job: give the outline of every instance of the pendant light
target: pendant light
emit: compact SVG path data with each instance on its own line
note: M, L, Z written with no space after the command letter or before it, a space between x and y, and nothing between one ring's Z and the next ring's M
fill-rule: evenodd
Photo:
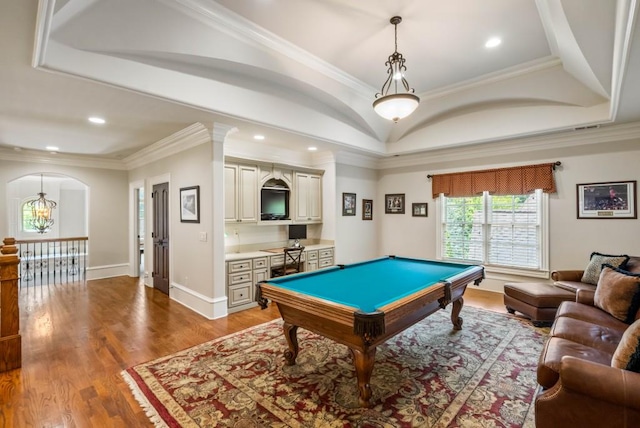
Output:
M52 210L56 208L57 204L52 200L45 199L45 194L43 191L43 176L41 173L41 190L38 194L39 197L27 202L31 209L32 217L30 221L31 225L38 233L43 234L48 232L54 223L52 216Z
M415 111L419 104L420 98L414 94L414 89L410 88L405 76L406 67L403 55L397 51L397 26L402 20L400 16L395 16L390 19L390 23L394 25L395 37L395 50L388 58L385 64L389 67L387 71L388 75L382 87L381 91L375 95L376 99L373 103L373 107L376 112L384 118L395 122L408 116Z

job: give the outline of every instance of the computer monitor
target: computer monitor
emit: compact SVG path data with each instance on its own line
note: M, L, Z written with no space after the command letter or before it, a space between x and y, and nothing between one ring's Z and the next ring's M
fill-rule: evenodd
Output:
M288 225L288 231L289 239L295 239L294 247L299 247L300 245L299 239L306 239L307 225Z

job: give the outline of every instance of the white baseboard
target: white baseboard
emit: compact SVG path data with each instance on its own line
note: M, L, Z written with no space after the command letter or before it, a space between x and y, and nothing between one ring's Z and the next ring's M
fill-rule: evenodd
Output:
M86 279L89 280L99 279L120 276L125 276L129 274L129 263L124 263L122 264L110 265L87 267L86 272Z
M227 303L227 297L211 298L188 288L178 283L172 282L170 286L170 298L175 301L198 313L208 319L216 319L228 316Z

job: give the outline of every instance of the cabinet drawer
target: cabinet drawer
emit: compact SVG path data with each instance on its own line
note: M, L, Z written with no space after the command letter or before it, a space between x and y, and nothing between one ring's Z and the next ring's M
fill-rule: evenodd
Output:
M228 280L228 284L229 286L247 282L251 285L253 283L252 279L252 272L248 271L249 272L244 272L232 274L230 274Z
M228 262L228 273L230 274L238 272L246 271L250 271L252 268L252 262L249 258L249 260L241 260Z
M267 268L268 261L267 257L261 257L263 258L259 258L253 259L253 269Z
M284 255L274 255L276 256L271 256L270 259L271 268L278 266L281 266L284 262Z
M333 263L333 259L332 257L330 258L321 258L319 261L319 267L322 268L331 266L335 263Z
M306 254L307 260L311 261L319 259L318 258L318 252L317 250L313 250L311 251L307 251Z
M249 303L254 300L251 291L253 287L251 283L241 285L229 287L228 296L229 300L228 305L230 307L239 305Z
M333 257L333 248L329 248L327 249L323 249L319 250L319 258L322 258Z

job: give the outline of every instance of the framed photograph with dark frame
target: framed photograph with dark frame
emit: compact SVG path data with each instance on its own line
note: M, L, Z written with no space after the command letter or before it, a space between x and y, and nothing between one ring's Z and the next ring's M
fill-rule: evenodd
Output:
M342 216L356 216L356 193L342 193Z
M373 201L369 199L363 199L362 202L362 220L372 220L373 214Z
M385 194L385 214L405 214L405 194Z
M415 217L428 217L428 203L412 203L412 216Z
M632 181L606 182L597 183L577 184L577 219L637 219L637 197L636 180Z
M199 186L192 186L190 187L180 188L180 221L184 223L200 223L200 212L199 207L200 203L199 198Z

